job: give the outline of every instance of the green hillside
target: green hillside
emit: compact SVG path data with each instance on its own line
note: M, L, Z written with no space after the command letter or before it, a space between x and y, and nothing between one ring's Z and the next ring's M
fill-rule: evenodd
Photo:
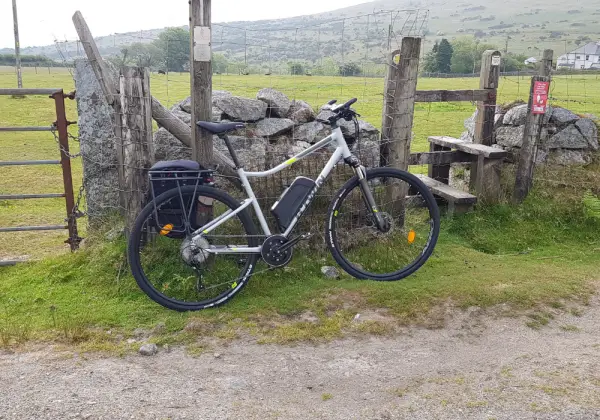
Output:
M303 62L309 67L332 65L336 66L343 62L357 61L364 65L381 63L389 49L398 46L402 35L424 35L426 40L425 50L429 49L436 39L446 38L451 39L464 36L473 37L483 43L495 45L502 50L538 57L545 48L552 48L559 55L572 50L582 43L600 40L600 0L590 0L586 2L561 2L557 0L505 0L500 2L452 0L379 0L326 13L276 20L244 22L213 23L213 47L215 52L224 54L228 61L277 70L278 66L285 67L289 61ZM136 42L148 43L157 38L162 28L101 37L97 39L101 53L106 56L118 54L122 46ZM43 55L56 59L71 59L83 53L81 46L74 42L65 42L58 45L24 48L23 54ZM10 48L0 51L9 54Z

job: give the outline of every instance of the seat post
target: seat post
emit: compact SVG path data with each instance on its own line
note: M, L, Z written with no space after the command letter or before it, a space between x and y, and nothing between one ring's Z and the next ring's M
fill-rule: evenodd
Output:
M227 135L228 134L222 134L218 136L223 139L235 165L235 169L237 169L241 168L241 165L235 152Z

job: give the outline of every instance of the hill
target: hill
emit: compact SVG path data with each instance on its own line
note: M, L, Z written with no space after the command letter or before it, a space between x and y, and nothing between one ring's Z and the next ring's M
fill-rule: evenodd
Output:
M323 60L335 64L345 61L360 61L364 63L381 63L388 49L396 47L403 35L425 35L427 50L436 39L468 36L511 52L537 56L546 48L553 48L558 56L589 40L600 40L600 0L591 0L577 5L556 0L505 0L501 2L489 2L485 0L379 0L325 13L276 20L218 23L213 24L213 51L223 53L229 60L271 68L292 60L305 62L311 65L324 65ZM122 46L136 42L152 42L164 29L153 29L96 38L101 52L105 56L117 54ZM55 59L70 59L83 53L77 42L64 42L57 45L23 48L23 54L42 55ZM12 49L3 49L0 53L11 53Z

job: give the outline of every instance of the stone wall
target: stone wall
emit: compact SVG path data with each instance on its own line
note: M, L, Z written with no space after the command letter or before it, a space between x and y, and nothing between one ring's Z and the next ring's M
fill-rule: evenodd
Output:
M307 148L313 143L327 136L330 132L330 127L316 120L324 120L333 114L323 106L317 113L309 104L301 100L291 100L283 93L271 88L267 88L259 91L254 99L235 96L225 91L213 91L212 121L238 121L246 123L246 128L230 133L229 136L241 162L247 170L265 170L281 162ZM379 166L379 131L367 121L359 121L360 147L353 145L367 166ZM187 159L191 156L191 150L183 145L164 128L160 128L154 135L156 160ZM191 124L191 102L189 97L174 106L170 109L176 116L189 125ZM355 141L355 128L353 122L341 121L340 126L349 143ZM215 136L213 142L215 148L229 155L223 141Z
M597 119L593 116L581 117L566 109L558 107L549 107L544 119L544 124L537 156L537 163L542 164L546 163L563 165L582 164L589 164L592 159L592 154L599 149ZM517 154L522 145L527 115L528 104L513 104L506 107L497 106L496 115L495 136L496 146ZM466 130L460 138L472 142L477 110L474 115L465 121Z

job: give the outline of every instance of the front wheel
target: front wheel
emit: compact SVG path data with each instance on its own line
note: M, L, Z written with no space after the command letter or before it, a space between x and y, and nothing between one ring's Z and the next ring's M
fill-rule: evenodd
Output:
M418 178L409 173L391 168L377 168L366 171L367 184L374 199L379 218L386 223L377 223L374 214L366 204L359 180L355 177L348 181L336 195L329 211L326 229L326 241L335 260L349 274L359 279L368 279L380 281L393 281L403 279L418 270L430 257L435 247L439 235L440 223L439 209L431 192Z

